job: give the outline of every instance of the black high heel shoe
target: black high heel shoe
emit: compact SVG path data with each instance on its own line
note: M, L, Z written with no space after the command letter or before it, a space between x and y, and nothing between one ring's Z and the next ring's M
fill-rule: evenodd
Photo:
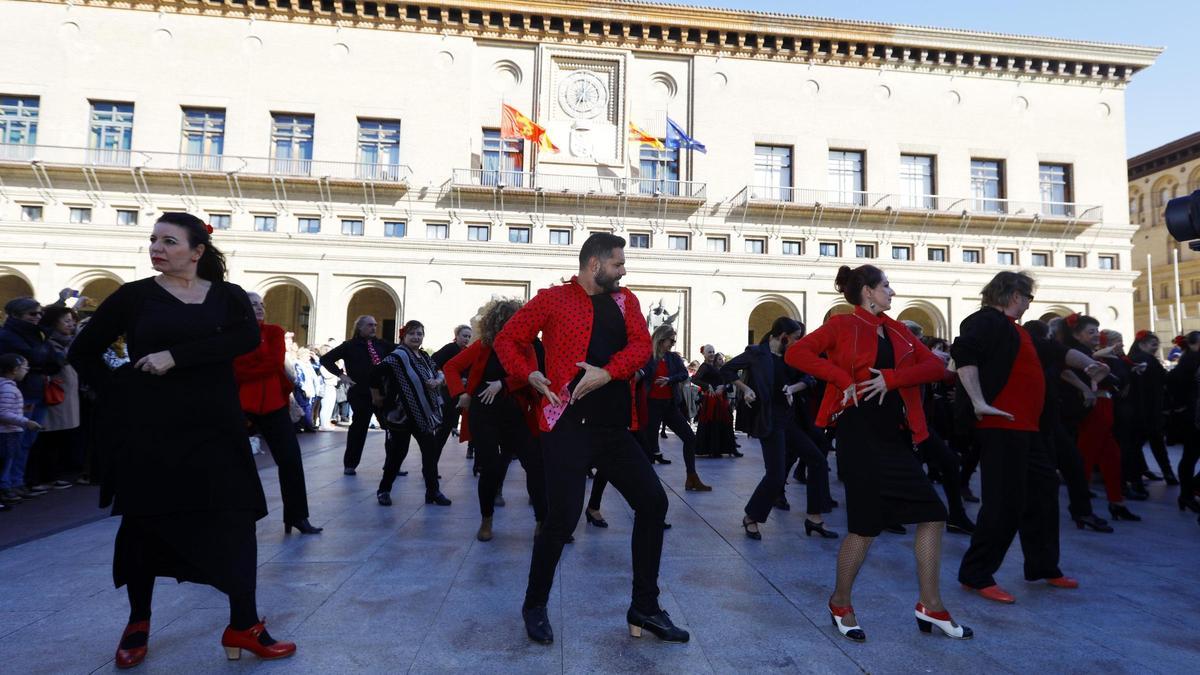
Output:
M824 529L824 523L817 523L805 518L804 525L806 536L811 536L815 531L820 537L828 539L836 539L839 535L835 532Z
M439 492L432 495L426 495L425 500L425 504L433 504L441 506L450 506L453 502L443 494Z
M747 515L743 520L743 527L748 538L755 540L761 540L762 538L761 532L757 530L758 523ZM754 530L749 529L752 524L756 529Z
M1180 511L1189 510L1193 512L1200 513L1200 503L1193 497L1180 495L1177 499L1177 503Z
M1142 518L1131 512L1122 504L1114 504L1110 503L1108 508L1113 520L1126 520L1134 522L1138 522L1142 520Z
M607 528L610 526L603 517L593 517L590 512L585 509L585 516L588 523L589 524L599 528Z
M1112 527L1107 524L1107 522L1094 515L1089 515L1073 519L1078 529L1090 529L1097 532L1110 533L1114 531Z
M299 531L300 534L312 535L321 533L323 528L313 526L307 518L306 518L294 523L285 523L285 534L290 534L292 529L294 528Z
M667 459L660 453L652 456L651 459L652 463L667 465L671 464L673 462L671 460Z

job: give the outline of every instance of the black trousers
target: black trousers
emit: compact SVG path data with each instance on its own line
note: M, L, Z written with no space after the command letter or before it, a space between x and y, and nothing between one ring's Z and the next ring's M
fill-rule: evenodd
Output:
M371 417L375 415L380 429L386 429L383 416L380 412L376 410L371 401L369 391L364 385L355 385L350 394L348 401L353 412L352 419L348 432L343 463L345 468L355 469L360 463L370 423Z
M1161 473L1165 476L1173 473L1164 439L1164 431L1160 428L1149 428L1139 424L1134 433L1132 444L1136 450L1134 458L1136 465L1130 468L1139 474L1149 470L1142 449L1143 445L1148 443Z
M1063 576L1058 567L1059 549L1059 530L1055 460L1046 437L1038 432L986 429L977 429L974 436L980 453L981 489L981 505L974 534L960 566L958 581L969 587L979 589L995 584L994 574L1000 567L1014 537L1019 533L1024 559L1024 573L1027 581Z
M829 490L829 473L826 458L809 437L801 431L792 416L790 409L775 409L773 413L773 429L769 435L759 439L762 450L765 472L745 507L745 513L758 523L766 522L772 507L784 486L790 461L789 456L796 456L809 468L806 483L807 503L805 512L819 514L828 510Z
M443 389L443 396L442 411L444 416L442 422L436 433L435 440L439 448L443 448L450 437L453 430L459 426L460 417L461 413L457 406L457 400L451 398Z
M607 476L635 513L632 535L633 607L646 614L659 611L657 582L663 541L663 526L668 507L666 494L648 459L630 431L624 428L592 425L564 416L558 420L553 430L543 434L541 440L546 476L548 513L540 534L535 538L524 607L546 606L563 547L579 521L583 504L588 468L593 465Z
M1068 510L1073 520L1094 514L1087 475L1084 469L1083 461L1077 445L1076 435L1061 422L1056 422L1051 430L1047 432L1055 456L1057 469L1067 489L1068 497Z
M388 429L385 444L385 461L381 481L378 488L379 492L390 492L401 466L409 451L410 442L415 439L418 445L422 461L422 473L425 485L426 498L440 493L438 473L438 465L443 447L437 444L435 433L424 433L407 426L399 429Z
M930 436L917 446L923 462L935 468L941 476L941 483L947 502L948 518L953 521L966 519L966 515L961 495L961 488L960 461L958 456L936 432L930 430Z
M290 421L290 409L286 406L275 411L261 415L246 412L246 417L257 429L265 441L277 466L283 507L283 519L285 524L294 524L309 517L305 480L300 448L293 423Z
M647 436L644 445L651 454L656 454L658 450L658 435L660 427L664 425L672 430L683 443L683 457L688 474L695 474L695 458L696 436L687 420L676 404L670 399L649 399L648 404L648 424L642 429Z
M1180 482L1180 496L1184 498L1190 497L1195 489L1196 475L1195 468L1200 455L1200 431L1190 424L1184 432L1182 457L1178 466L1177 475Z
M542 458L537 451L521 411L510 397L501 397L488 406L474 397L471 403L469 420L471 440L480 469L478 492L481 517L493 517L495 500L512 459L516 458L525 470L527 489L537 522L543 522L546 516L546 488L545 471Z

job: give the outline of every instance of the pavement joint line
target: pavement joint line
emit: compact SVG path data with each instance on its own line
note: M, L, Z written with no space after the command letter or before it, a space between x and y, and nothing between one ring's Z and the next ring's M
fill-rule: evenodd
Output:
M445 607L447 599L460 575L472 548L478 543L472 540L460 560L453 576L446 588L440 603L437 609L430 618L417 650L413 656L413 660L410 664L406 672L411 673L414 668L424 646L432 632L437 619ZM393 534L389 536L395 536L394 532Z

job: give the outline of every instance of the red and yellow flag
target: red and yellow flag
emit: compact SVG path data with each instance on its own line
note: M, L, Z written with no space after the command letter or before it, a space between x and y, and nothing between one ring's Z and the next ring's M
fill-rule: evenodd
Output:
M511 106L502 103L501 137L505 139L524 139L534 142L543 150L558 153L559 149L550 140L545 129Z
M665 150L664 144L657 138L645 132L631 122L629 124L629 140L633 142L637 142L649 145L655 149L660 151Z

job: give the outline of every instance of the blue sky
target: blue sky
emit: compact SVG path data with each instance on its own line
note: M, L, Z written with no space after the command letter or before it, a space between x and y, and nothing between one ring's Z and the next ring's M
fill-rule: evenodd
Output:
M804 15L979 30L1162 47L1166 49L1154 66L1136 75L1127 90L1127 151L1131 156L1200 130L1200 0L1007 0L992 2L970 2L961 0L809 0L788 2L777 0L669 0L677 3Z

